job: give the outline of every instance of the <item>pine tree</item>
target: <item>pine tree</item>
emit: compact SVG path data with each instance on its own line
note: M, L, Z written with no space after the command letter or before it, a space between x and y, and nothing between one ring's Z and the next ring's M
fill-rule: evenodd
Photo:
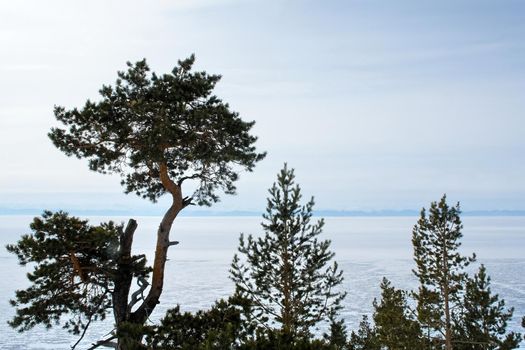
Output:
M462 302L462 291L467 278L465 268L475 260L475 255L468 257L461 255L458 251L463 228L461 220L459 202L455 207L448 206L445 194L439 202L432 202L427 217L425 209L422 210L420 218L413 230L412 240L414 249L414 257L417 267L413 272L419 280L420 285L418 291L414 295L417 302L418 319L423 327L427 328L433 343L444 342L445 349L452 350L453 346L453 334L452 330L453 320L458 318L455 314Z
M326 342L329 346L331 350L337 350L346 349L348 337L347 329L343 319L338 319L330 316L330 325L329 332L324 334L324 338Z
M492 294L490 286L490 278L486 273L485 265L481 265L478 272L473 278L469 278L466 284L464 299L461 316L455 329L457 336L454 347L457 350L508 350L518 348L521 340L521 335L517 333L513 332L506 333L507 322L512 318L513 313L513 309L505 309L505 300L500 300L497 294Z
M357 332L352 331L348 345L348 350L381 350L381 346L378 340L375 328L371 326L366 315L362 318Z
M395 288L391 284L385 277L381 284L381 301L374 300L373 305L375 310L373 316L375 327L374 331L377 341L382 347L382 349L395 350L402 350L423 349L425 345L424 339L419 324L411 311L408 307L406 297L406 292Z
M130 282L133 276L144 282L151 270L146 264L145 255L131 255L130 239L137 226L135 220L130 220L125 230L111 221L97 226L92 226L85 220L70 216L66 213L45 211L41 217L36 217L30 225L32 233L25 235L16 243L6 247L9 252L16 254L21 265L31 264L35 267L27 276L31 284L28 288L16 291L16 298L10 302L16 308L16 316L8 323L20 331L25 331L40 323L48 328L63 322L63 327L72 333L82 335L73 348L79 343L88 327L94 321L105 318L108 311L112 310L117 318L122 311L115 300L123 292L119 289L125 278Z
M328 264L335 254L329 250L330 240L318 240L325 222L321 219L316 223L310 223L314 204L313 198L303 206L300 205L301 196L300 187L294 183L294 172L285 165L271 189L262 226L265 234L259 238L240 236L239 253L234 256L230 272L238 293L252 301L253 310L252 321L262 327L280 329L284 339L292 343L297 339L311 337L311 329L320 322L332 320L340 307L340 303L346 294L336 289L342 282L342 273L338 268L337 263Z
M60 106L54 107L55 118L64 125L52 129L48 135L56 147L67 155L88 159L89 169L103 174L112 173L120 175L126 193L133 193L155 202L166 193L171 202L160 223L157 231L155 252L149 285L140 280L138 289L130 295L132 279L128 269L124 266L112 292L112 300L117 328L126 323L132 328L140 328L158 304L163 290L166 260L169 247L179 243L170 239L170 233L174 220L182 210L192 204L209 205L219 200L219 192L234 194L236 190L235 184L242 170L251 171L257 162L264 158L265 153L258 153L254 145L257 139L250 131L255 122L245 122L223 101L212 93L221 76L192 71L195 59L193 55L187 59L183 60L168 74L159 75L151 73L145 59L134 64L128 63L128 70L119 73L114 86L104 85L100 91L100 100L96 102L88 100L82 108L67 109ZM125 249L130 252L133 241L133 231L124 238ZM17 306L33 302L27 299L19 299ZM143 298L137 298L137 292L146 294ZM62 307L68 309L70 304Z

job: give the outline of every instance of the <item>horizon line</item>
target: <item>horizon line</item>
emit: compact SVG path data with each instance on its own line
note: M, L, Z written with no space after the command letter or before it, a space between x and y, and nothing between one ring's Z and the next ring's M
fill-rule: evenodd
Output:
M351 210L323 209L323 210L313 210L313 216L340 217L386 217L390 216L407 217L419 216L422 210L408 209L396 210L392 209L368 210ZM61 210L72 215L99 216L162 216L164 211L148 210L110 209L73 209L71 210ZM247 210L183 210L179 215L186 217L218 217L222 216L231 217L260 217L265 211ZM464 216L525 216L525 210L491 209L487 210L468 210L460 212ZM41 215L44 209L28 208L0 208L0 216L16 216ZM58 211L62 209L49 209L52 211Z

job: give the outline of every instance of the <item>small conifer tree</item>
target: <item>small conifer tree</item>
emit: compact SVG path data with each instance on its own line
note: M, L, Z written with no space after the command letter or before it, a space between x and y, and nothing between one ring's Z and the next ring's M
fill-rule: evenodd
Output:
M454 348L458 350L475 350L479 349L486 350L506 350L518 348L521 339L521 335L517 333L513 332L506 333L507 322L512 318L513 313L513 309L505 309L505 300L500 300L498 294L492 294L490 286L490 278L486 273L485 265L481 265L477 274L472 278L467 281L461 317L457 326L457 340L455 343Z
M420 349L424 348L424 342L422 333L419 324L411 312L407 305L406 292L395 288L391 284L385 277L381 284L381 301L374 300L373 305L375 309L373 317L375 325L375 334L377 341L384 349L393 350L403 350Z
M364 315L359 325L357 332L353 331L352 332L347 346L349 350L381 350L381 345L379 344L375 328L372 326L368 320L368 316Z
M237 349L242 336L243 326L242 328L241 310L229 300L224 300L220 299L208 310L201 310L193 314L186 312L182 313L179 306L167 311L166 315L160 320L160 324L151 328L146 340L148 348L160 350L165 349L206 350L223 350Z
M311 337L311 328L320 322L332 320L339 309L345 294L337 289L343 278L336 262L330 263L335 254L330 251L330 240L318 240L324 224L322 219L315 223L311 222L314 203L313 198L304 205L300 205L301 195L300 187L296 185L294 171L285 166L277 176L277 181L269 190L270 196L267 202L267 208L262 225L265 234L258 239L250 235L246 238L241 234L240 238L239 253L235 255L231 267L231 279L235 282L237 293L252 301L252 321L262 327L273 329L278 328L285 339L292 343L298 339Z

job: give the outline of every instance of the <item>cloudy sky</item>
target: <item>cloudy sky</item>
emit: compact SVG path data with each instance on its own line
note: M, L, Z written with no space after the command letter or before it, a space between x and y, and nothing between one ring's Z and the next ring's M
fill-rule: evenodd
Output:
M352 210L417 209L446 193L452 201L461 201L464 210L525 209L525 2L517 0L383 1L366 0L316 1L257 0L69 1L4 1L0 3L0 157L0 208L128 209L137 211L153 207L144 200L122 194L118 177L89 172L85 161L69 158L54 148L45 135L54 124L53 105L81 106L87 98L95 99L102 84L114 83L117 71L125 68L125 62L146 58L155 72L169 72L179 59L196 53L196 68L224 75L215 92L246 120L256 120L254 133L259 136L258 147L269 155L252 173L242 175L236 197L225 197L215 210L260 210L265 204L266 190L285 161L294 168L305 195L315 195L318 209Z

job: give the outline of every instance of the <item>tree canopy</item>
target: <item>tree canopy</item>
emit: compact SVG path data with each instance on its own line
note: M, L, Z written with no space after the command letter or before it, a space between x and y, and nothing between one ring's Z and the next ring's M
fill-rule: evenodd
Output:
M50 327L64 320L64 328L75 334L80 334L92 321L105 318L107 312L114 304L114 291L119 288L117 282L125 272L119 267L123 264L119 238L125 235L123 226L110 222L95 226L91 225L85 220L70 216L64 212L54 213L47 211L40 217L36 217L30 225L32 233L23 236L19 242L6 246L8 251L17 255L19 262L23 265L30 264L35 267L27 276L32 285L25 289L16 291L16 298L10 302L16 308L16 316L9 324L22 332L40 324ZM146 276L150 272L143 255L127 255L126 270L130 277Z
M236 112L230 110L229 106L212 93L221 76L191 71L195 60L193 55L179 63L169 74L158 75L151 72L145 60L132 64L128 62L128 71L118 73L118 78L114 86L106 85L100 89L101 100L97 102L87 101L82 109L69 109L59 106L55 107L55 118L63 124L64 128L53 128L49 135L54 144L66 154L89 159L89 169L103 173L116 173L121 174L126 193L132 192L154 201L167 191L173 193L185 180L192 179L198 182L195 191L187 199L186 205L193 199L198 204L209 205L218 200L217 189L221 189L230 194L235 192L234 182L239 178L235 165L251 171L256 162L264 158L265 153L257 153L254 144L257 138L249 133L255 122L244 122ZM175 183L170 184L168 178Z
M491 278L487 274L485 265L481 265L478 271L474 276L469 278L465 287L464 299L461 305L461 317L456 321L455 330L456 336L459 340L454 347L456 350L475 350L481 348L484 350L508 350L518 348L522 338L520 334L515 332L507 332L508 321L512 319L513 309L506 309L504 300L499 298L498 294L493 294L490 287Z
M388 279L384 278L380 286L381 290L381 299L373 301L374 311L373 318L375 326L375 334L378 344L387 349L392 350L402 350L421 349L428 348L424 341L420 326L414 316L409 310L407 303L406 292L395 288Z

